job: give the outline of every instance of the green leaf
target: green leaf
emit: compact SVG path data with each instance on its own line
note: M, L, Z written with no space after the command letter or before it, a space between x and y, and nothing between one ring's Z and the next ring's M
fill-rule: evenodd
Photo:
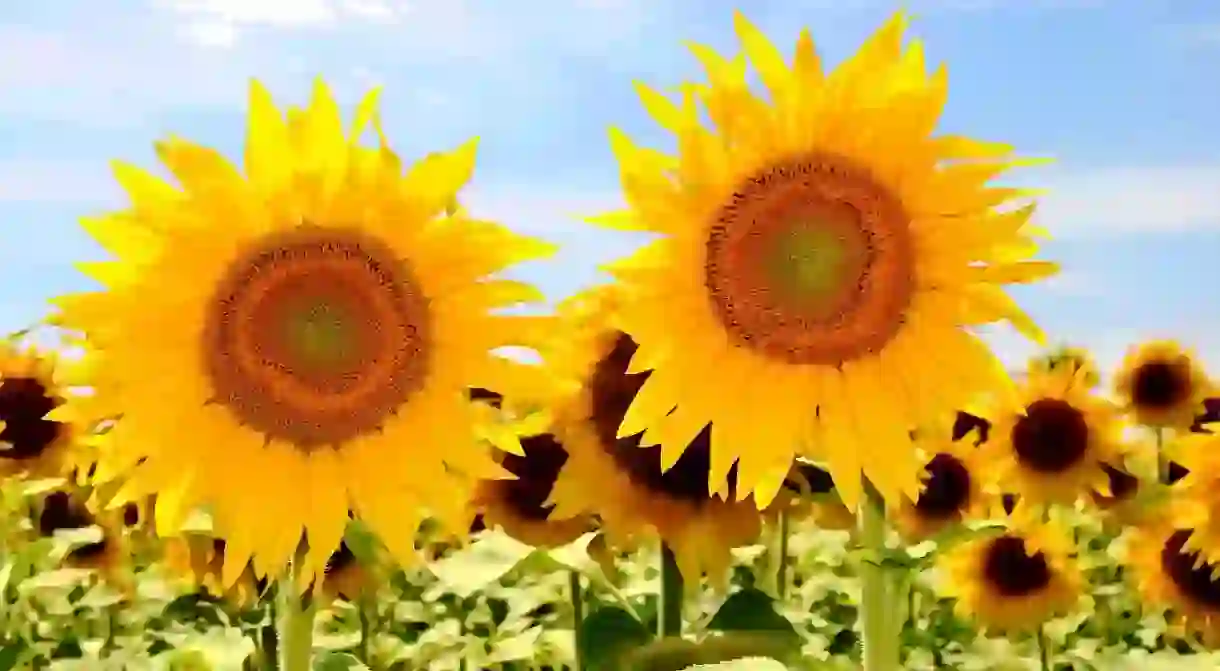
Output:
M366 565L371 565L376 562L378 551L378 542L375 536L361 520L354 519L349 521L344 534L344 542L361 564Z
M620 668L621 662L628 653L646 644L653 639L653 634L628 611L618 606L601 606L588 615L576 633L577 645L583 654L588 671L616 671Z
M366 671L370 668L352 654L332 651L316 655L311 666L314 671Z
M744 589L733 594L725 601L707 625L708 630L726 632L767 632L775 635L786 641L791 645L800 647L800 636L792 623L775 610L775 602L768 594L756 589Z
M438 561L431 566L431 570L445 588L464 599L469 597L498 581L536 551L532 548L498 532L491 531L485 533L468 547Z
M20 668L24 668L30 657L35 651L31 649L24 639L17 639L15 640L7 640L0 644L0 671L11 671Z

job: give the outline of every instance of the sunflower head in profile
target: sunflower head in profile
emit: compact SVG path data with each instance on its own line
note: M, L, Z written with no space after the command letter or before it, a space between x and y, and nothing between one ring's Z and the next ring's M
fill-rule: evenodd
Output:
M342 538L350 505L403 565L417 560L413 535L426 515L452 523L464 518L464 500L452 493L466 480L502 472L478 435L468 387L514 392L526 382L525 366L500 355L502 347L530 346L539 338L540 318L504 314L502 308L543 299L537 290L519 282L492 277L508 266L548 254L553 246L518 236L507 229L450 207L475 168L476 142L407 165L388 145L378 120L376 91L364 98L347 127L328 88L319 81L307 106L280 110L258 82L251 84L243 171L213 149L174 137L155 146L176 185L126 163L116 166L117 179L132 198L127 210L82 222L111 258L88 267L105 289L57 298L57 325L88 337L92 395L74 397L68 405L86 416L123 416L106 435L96 475L103 481L122 479L133 497L157 493L157 533L172 536L188 512L206 504L220 535L228 540L223 583L233 584L251 558L260 573L277 574L301 546L307 547L304 574L318 575ZM372 125L382 138L377 148L360 142Z
M340 598L354 602L369 594L374 584L374 576L345 542L341 542L339 546L327 560L325 571L321 584L322 593L332 598Z
M1114 381L1115 393L1136 423L1155 428L1188 429L1205 409L1204 402L1211 387L1205 372L1192 353L1173 341L1151 341L1128 350Z
M980 537L951 548L937 561L943 577L941 593L956 600L955 609L962 615L973 619L986 630L1001 632L1031 631L1049 619L1066 614L1076 606L1082 588L1082 578L1073 561L1072 539L1059 526L1032 515L1026 507L1018 506L1012 513L1004 516L1007 525L1001 532Z
M803 459L797 459L794 463L782 490L771 508L777 512L785 511L793 521L806 521L821 529L839 531L853 531L857 524L856 515L844 505L837 495L832 478L826 470Z
M61 532L76 532L92 529L98 532L95 538L69 548L63 557L63 564L68 567L96 571L111 583L121 588L131 587L128 567L131 557L130 548L121 526L113 514L91 510L83 493L74 489L61 489L50 492L42 499L37 520L37 530L43 538L52 538Z
M554 434L569 454L552 489L553 517L564 518L584 514L597 515L613 545L659 537L671 548L689 587L699 584L697 577L705 573L716 582L727 576L732 548L754 542L761 529L761 515L753 500L734 501L737 466L731 463L732 455L712 450L709 429L697 426L691 435L678 434L672 424L652 439L641 434L616 436L624 414L650 373L631 370L636 345L628 335L614 328L616 295L611 287L580 295L559 307L564 326L557 335L569 344L548 351L556 358L562 350L569 356L546 361L560 379L570 377L584 380L579 391L556 408ZM775 477L782 481L789 471L787 463Z
M1032 503L1073 503L1093 490L1108 496L1109 477L1104 465L1117 466L1125 452L1119 411L1114 405L1090 391L1082 371L1059 370L1032 374L1024 382L1017 407L995 412L990 440L984 448L993 466L990 471L994 486Z
M1208 647L1220 646L1220 561L1209 560L1190 547L1195 530L1168 515L1158 515L1129 530L1122 544L1125 564L1131 567L1137 588L1146 604L1168 610L1183 628L1198 635Z
M211 598L222 600L239 609L248 609L256 605L267 582L257 578L248 562L240 569L238 579L226 585L222 579L225 562L233 561L226 554L227 544L224 540L200 533L188 533L166 539L163 562L171 574L184 581L193 589Z
M1081 348L1064 345L1043 354L1030 359L1028 369L1031 374L1047 373L1064 369L1074 375L1080 372L1082 383L1090 389L1094 389L1099 385L1101 380L1099 370L1094 360L1087 350Z
M847 507L854 510L863 490L862 473L887 500L918 495L922 469L907 428L937 421L980 392L1010 393L1012 379L970 327L1005 320L1036 340L1042 333L1005 292L1005 285L1038 280L1055 272L1053 264L1029 260L1036 250L1032 228L1026 225L1034 206L1012 207L1029 192L990 183L1019 161L1007 145L933 134L948 93L945 68L928 73L921 44L903 45L907 17L898 12L836 71L824 72L808 31L801 34L791 61L739 13L734 22L745 53L768 92L755 93L743 59L729 59L700 44L692 47L709 81L683 87L678 101L640 84L639 93L648 112L677 139L677 157L637 146L620 132L611 133L628 209L594 219L597 224L658 234L659 238L609 269L627 289L620 325L639 347L635 369L653 372L635 399L618 438L652 428L688 439L669 448L680 452L709 423L717 460L739 459L738 492L767 507L780 488L780 472L801 452L827 466Z
M0 341L0 477L22 475L39 478L67 477L77 466L83 433L80 423L47 416L65 403L65 392L56 373L60 367L59 358L54 352L33 348L22 349L8 341Z
M925 539L967 519L986 512L988 503L983 486L983 452L967 441L951 439L957 433L948 428L932 427L919 432L917 441L925 460L923 487L918 497L904 500L894 509L894 518L898 528L909 540L916 541Z

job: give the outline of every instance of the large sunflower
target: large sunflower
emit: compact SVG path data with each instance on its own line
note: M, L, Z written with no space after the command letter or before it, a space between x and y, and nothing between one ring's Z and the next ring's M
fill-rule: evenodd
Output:
M48 419L47 415L65 402L65 392L57 379L60 358L53 352L33 348L21 349L9 341L0 341L0 476L25 474L35 478L68 476L77 467L79 459L78 448L83 432L79 422Z
M914 499L904 498L894 509L894 517L900 531L911 540L922 540L966 519L987 512L989 501L984 490L985 453L969 442L951 439L957 432L937 427L930 427L919 432L916 442L925 461L922 492Z
M710 83L687 86L679 104L642 85L638 89L648 112L677 137L677 157L638 147L616 130L611 137L629 210L594 219L601 225L657 233L663 236L610 269L632 296L622 309L622 326L639 346L632 370L653 370L618 430L620 438L650 428L659 442L682 448L711 422L713 453L739 459L738 496L754 492L759 505L769 505L796 450L825 461L846 504L854 510L865 474L886 498L918 495L921 468L907 430L946 415L978 392L1006 392L1012 384L1004 368L969 327L1006 319L1035 339L1041 333L1003 290L1005 284L1032 281L1054 273L1054 265L1026 260L1036 248L1026 223L1034 207L1000 209L1027 192L987 184L1017 162L1008 146L953 136L931 136L948 93L944 68L928 76L921 45L902 46L906 17L897 13L853 58L831 73L824 73L808 32L801 34L791 66L757 29L737 14L736 32L770 94L770 103L750 90L743 60L726 60L704 46L692 47L708 72ZM701 124L705 110L715 129Z
M1025 508L1020 506L1006 518L1008 526L1003 532L973 540L952 548L938 560L944 595L956 599L955 609L964 616L973 618L985 629L1004 632L1031 630L1051 618L1065 614L1077 605L1083 579L1070 557L1073 553L1071 537L1056 525L1031 516Z
M546 254L550 247L519 237L497 224L445 211L474 168L475 143L427 158L407 170L383 140L378 150L357 145L376 113L375 92L362 101L347 132L327 87L318 81L310 105L281 114L262 85L252 83L244 175L217 152L177 138L160 143L156 150L182 189L126 164L116 166L117 177L133 199L132 209L83 223L116 259L88 267L105 290L60 298L59 323L90 338L94 395L78 399L79 406L103 416L122 414L103 447L97 475L104 480L127 476L121 499L155 492L158 531L168 534L191 506L208 503L226 544L224 581L234 582L253 555L259 571L277 572L307 535L306 574L317 575L342 536L350 505L377 533L400 562L414 560L413 537L425 509L444 520L461 520L465 506L458 489L466 477L492 477L501 471L477 436L468 386L511 390L527 383L523 367L491 351L507 345L528 345L538 324L530 317L492 314L497 308L541 298L531 286L489 277L512 263Z
M615 434L625 410L650 373L631 373L628 368L636 347L629 335L615 329L615 307L622 296L608 287L572 298L559 309L565 327L558 332L563 346L548 350L548 363L560 378L572 376L584 381L577 394L556 404L554 434L569 455L553 487L550 502L556 506L551 516L557 519L585 514L598 514L609 537L618 544L658 535L673 551L681 571L695 585L695 577L705 573L717 581L727 574L732 548L753 542L759 535L762 519L753 501L731 501L737 467L722 461L710 442L710 431L705 429L676 451L665 445L641 449L641 434L617 439Z
M1061 368L1051 371L1035 371L1025 381L1021 389L1022 399L1017 410L997 411L991 419L993 424L989 441L983 448L993 462L991 473L995 485L1030 502L1072 503L1094 490L1108 496L1109 477L1104 466L1119 467L1125 449L1118 409L1114 405L1090 391L1085 371Z
M1146 603L1170 610L1175 618L1189 631L1196 632L1208 646L1220 646L1220 563L1206 560L1188 546L1194 530L1165 516L1148 519L1145 524L1131 529L1123 544L1125 563L1132 567L1138 589Z
M1114 382L1116 394L1137 423L1154 428L1188 429L1194 422L1197 416L1205 410L1204 402L1211 388L1205 372L1191 353L1173 341L1154 341L1143 344L1128 351Z

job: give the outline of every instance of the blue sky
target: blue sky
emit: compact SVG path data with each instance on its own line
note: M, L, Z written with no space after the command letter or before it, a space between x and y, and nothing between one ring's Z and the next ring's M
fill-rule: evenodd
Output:
M424 0L414 3L379 0L48 0L0 7L0 311L0 329L13 330L40 317L46 297L85 286L71 264L100 254L78 228L75 218L120 206L124 201L109 176L108 160L121 158L153 167L151 142L173 132L239 155L247 77L258 76L284 102L303 102L314 75L325 75L349 110L367 86L383 84L388 130L405 156L452 147L473 135L481 135L481 162L465 199L477 213L565 244L559 259L520 270L556 298L594 280L594 265L630 250L631 239L582 226L575 216L617 205L617 173L606 142L606 126L617 124L644 140L666 143L635 102L632 79L665 87L701 74L681 42L692 40L732 49L732 4L719 0ZM1055 166L1014 172L1014 181L1048 189L1039 218L1056 236L1044 252L1067 269L1057 281L1019 292L1022 301L1057 339L1093 347L1104 365L1113 364L1132 340L1173 336L1195 347L1220 372L1220 127L1220 5L1206 0L928 0L903 4L916 15L912 34L923 39L931 61L947 61L952 89L942 129L1015 143L1025 153L1057 158ZM824 60L837 64L899 4L862 0L756 0L744 4L750 17L789 52L801 26L810 26ZM997 348L1014 363L1031 351L1020 339L1002 330L993 336Z

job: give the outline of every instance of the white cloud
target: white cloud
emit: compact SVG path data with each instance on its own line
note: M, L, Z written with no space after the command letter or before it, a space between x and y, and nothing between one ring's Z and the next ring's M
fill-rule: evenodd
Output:
M1220 165L1199 165L1195 166L1131 167L1102 168L1093 170L1050 172L1044 180L1033 185L1049 189L1047 195L1041 199L1037 218L1057 238L1109 235L1138 232L1171 232L1200 229L1220 229Z
M233 46L240 30L247 27L302 28L317 28L331 26L341 21L360 21L383 22L394 19L399 13L395 6L382 0L155 0L154 6L178 15L185 24L183 34L204 46Z

